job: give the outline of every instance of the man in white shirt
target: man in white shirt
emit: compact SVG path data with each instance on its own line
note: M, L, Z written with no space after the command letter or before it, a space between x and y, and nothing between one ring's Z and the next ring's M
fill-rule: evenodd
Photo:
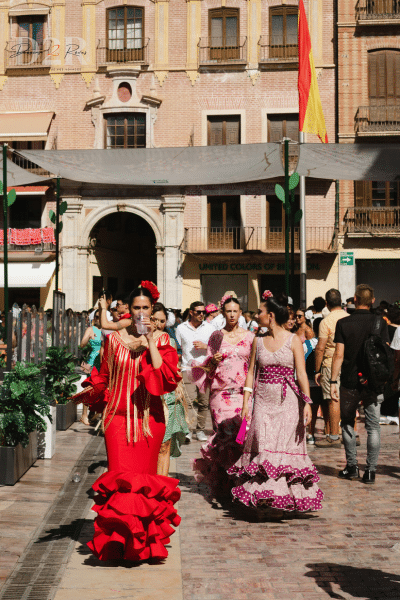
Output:
M188 320L180 324L176 329L176 337L182 349L182 372L183 380L189 400L187 405L192 416L193 412L193 402L197 402L198 408L197 423L189 426L196 432L196 436L199 441L206 441L207 437L204 432L209 402L209 393L202 393L196 385L190 382L188 374L191 368L191 361L202 362L206 359L208 341L211 335L215 330L211 324L205 321L205 307L203 302L197 301L190 305ZM191 440L192 432L187 437L188 442Z

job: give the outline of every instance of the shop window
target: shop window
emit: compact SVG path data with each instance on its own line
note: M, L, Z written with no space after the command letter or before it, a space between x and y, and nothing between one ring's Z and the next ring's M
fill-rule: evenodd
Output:
M291 6L282 6L270 8L270 58L280 58L285 59L297 57L298 53L298 11L297 7Z
M241 143L240 128L240 115L222 116L216 115L218 116L208 116L207 120L208 130L208 146L222 145L239 144Z
M9 209L9 227L17 229L37 228L41 228L42 204L42 198L37 196L22 196L18 195L17 199L13 205Z
M240 203L240 196L210 196L207 198L208 220L208 244L210 249L240 249L241 245L241 226Z
M248 278L247 274L237 275L217 274L219 275L201 275L201 299L206 304L213 303L217 304L226 291L235 291L243 311L246 311L248 306Z
M46 17L43 15L38 15L30 16L25 16L17 17L18 33L17 37L19 38L22 51L18 57L21 64L33 64L37 63L41 64L46 57L43 46L45 22Z
M209 9L209 41L210 59L221 61L238 59L240 55L239 28L239 9L228 8Z
M144 33L144 9L139 7L129 6L124 7L108 9L107 14L107 62L122 62L143 61Z
M107 149L114 148L142 148L146 147L146 115L139 113L129 113L123 114L119 113L110 115L106 117L107 124L106 127L106 145Z

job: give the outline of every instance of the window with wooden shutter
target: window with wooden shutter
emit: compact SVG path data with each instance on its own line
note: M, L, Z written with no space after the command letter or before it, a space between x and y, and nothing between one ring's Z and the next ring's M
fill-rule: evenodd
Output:
M146 147L146 115L139 113L120 113L106 116L106 148L142 148Z
M144 56L144 9L140 7L130 6L114 8L107 10L107 62L121 62L142 61Z
M241 231L240 196L209 196L207 199L208 223L208 245L209 249L240 249Z
M298 142L299 138L299 123L298 114L284 114L268 115L268 142L280 142L284 137L288 137L293 141ZM289 144L289 169L293 170L297 163L299 149L297 144ZM284 152L283 145L282 147L282 153ZM283 154L281 159L284 159Z
M285 213L283 203L275 196L267 196L267 231L266 238L267 248L271 250L283 250L285 243L284 237L285 233L286 214ZM296 213L300 205L300 199L298 194L296 194L294 204L294 213ZM295 229L295 246L298 250L299 238L299 229L298 225Z
M282 6L278 7L274 7L270 9L270 58L280 58L285 59L297 57L298 53L298 8L295 6Z
M208 145L212 146L217 145L241 144L240 135L240 115L222 116L216 115L218 116L208 116Z
M26 64L33 64L37 63L41 64L44 59L44 51L43 44L44 36L45 16L36 15L32 16L29 15L25 16L17 17L18 31L18 37L21 38L22 46L22 52L20 56L21 63Z
M400 50L378 50L369 52L368 57L369 94L370 104L372 106L400 105Z
M229 8L209 9L209 36L210 60L229 60L238 59L240 54L239 29L239 9Z

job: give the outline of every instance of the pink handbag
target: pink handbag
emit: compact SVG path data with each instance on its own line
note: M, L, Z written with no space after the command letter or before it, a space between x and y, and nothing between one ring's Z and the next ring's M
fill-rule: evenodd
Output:
M236 443L243 445L245 442L247 425L247 421L244 417L240 426L239 431L236 438Z

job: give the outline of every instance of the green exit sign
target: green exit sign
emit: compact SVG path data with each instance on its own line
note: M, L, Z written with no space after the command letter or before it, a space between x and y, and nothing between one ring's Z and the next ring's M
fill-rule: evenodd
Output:
M340 255L340 265L354 266L354 253L352 252L341 252Z

